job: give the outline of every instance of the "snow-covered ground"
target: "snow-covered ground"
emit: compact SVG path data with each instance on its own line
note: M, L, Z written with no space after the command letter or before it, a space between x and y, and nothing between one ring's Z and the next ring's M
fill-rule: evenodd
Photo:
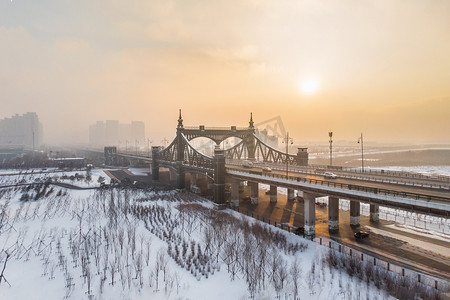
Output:
M150 172L150 169L148 168L130 168L128 169L132 174L137 175L144 176L148 176Z
M50 179L53 182L59 182L81 187L99 187L100 185L99 178L103 178L105 183L109 183L109 178L102 169L93 169L89 171L84 170L72 171L62 171L54 169L42 171L42 169L37 169L25 172L21 170L2 170L3 174L11 174L0 176L0 186L21 183L40 182L44 182Z
M396 171L409 172L419 173L425 175L449 176L450 176L450 166L419 166L411 167L393 166L389 166L387 167L379 167L381 168L371 167L367 169L379 170L383 169L384 170Z
M336 269L329 269L322 259L328 249L289 233L231 211L216 211L212 204L194 195L171 191L163 192L131 190L69 190L58 187L48 187L44 191L43 186L31 188L6 188L0 190L0 267L7 261L0 287L0 299L244 299L249 299L252 294L259 299L294 299L295 285L300 299L348 299L354 297L372 299L389 298L384 292L379 290L372 284L367 284ZM23 193L43 195L36 201L21 201Z

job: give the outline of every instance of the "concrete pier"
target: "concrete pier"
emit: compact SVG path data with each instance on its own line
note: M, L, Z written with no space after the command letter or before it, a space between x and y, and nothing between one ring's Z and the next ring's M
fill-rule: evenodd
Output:
M277 186L273 185L270 185L270 202L272 203L276 203L277 201Z
M328 228L330 232L335 232L339 231L339 198L329 196L328 205Z
M358 201L350 200L350 224L352 227L356 227L360 226L360 202Z
M307 236L314 237L315 235L315 198L316 198L314 194L304 192L303 194L304 204L304 220L305 224L304 228L306 237Z

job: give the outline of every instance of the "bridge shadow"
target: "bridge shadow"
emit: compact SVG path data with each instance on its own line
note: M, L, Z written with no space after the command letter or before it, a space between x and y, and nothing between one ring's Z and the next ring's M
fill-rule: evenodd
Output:
M296 202L296 206L294 212L294 216L292 224L294 228L300 227L304 227L304 202L301 200L297 199Z
M294 205L294 201L288 201L286 196L286 203L283 209L283 212L280 221L282 223L290 223L291 216L292 214L292 210Z

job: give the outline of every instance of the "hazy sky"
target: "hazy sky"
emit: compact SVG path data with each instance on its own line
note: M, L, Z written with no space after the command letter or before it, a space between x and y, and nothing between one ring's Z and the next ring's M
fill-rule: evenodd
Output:
M35 110L44 125L46 142L88 141L88 125L98 120L118 119L125 123L134 120L145 120L147 132L157 144L163 137L174 138L179 108L183 108L184 125L229 126L247 126L251 111L256 123L280 115L297 144L307 140L327 140L329 128L333 130L335 139L356 139L362 130L367 141L450 142L450 0L359 0L323 1L262 0L218 1L88 0L0 0L0 118Z

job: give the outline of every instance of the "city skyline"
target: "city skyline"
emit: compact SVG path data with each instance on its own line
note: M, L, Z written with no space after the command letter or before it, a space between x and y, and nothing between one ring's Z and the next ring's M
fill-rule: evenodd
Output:
M0 49L0 80L2 87L2 118L27 110L37 112L46 128L46 140L51 143L87 142L89 125L100 119L114 119L123 122L137 119L146 122L147 135L156 141L173 137L179 107L183 110L186 125L227 126L246 126L251 111L256 123L280 115L295 141L328 141L328 131L332 129L337 139L356 140L362 131L368 141L410 143L450 143L450 107L450 3L446 1L413 1L403 2L379 1L357 2L300 1L296 3L243 1L232 5L224 1L190 3L136 0L127 2L111 1L65 3L53 1L4 1L0 3L0 43L7 46Z

